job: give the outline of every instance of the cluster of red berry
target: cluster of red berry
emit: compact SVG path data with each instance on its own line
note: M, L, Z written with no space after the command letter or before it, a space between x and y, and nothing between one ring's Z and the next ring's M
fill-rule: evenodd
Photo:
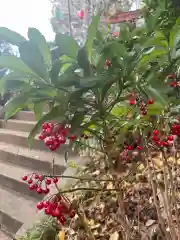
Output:
M161 139L161 137L158 130L154 130L153 132L152 139L155 145L161 147L168 147L172 145L174 141L174 136L172 135L170 135L166 137L163 136Z
M49 178L48 176L48 178L43 176L36 173L31 173L33 174L23 176L22 179L23 181L27 181L28 185L29 183L29 188L30 190L34 190L39 194L48 194L50 190L48 187L49 186L53 183L57 184L56 183L58 182L58 178L56 177Z
M147 106L148 104L151 105L155 102L154 101L153 99L149 99L146 104L141 98L138 97L134 98L134 97L130 99L129 102L130 105L134 105L136 104L139 108L140 111L142 115L147 115Z
M170 82L170 86L174 88L178 87L179 85L179 81L178 83L177 78L176 74L169 74L168 77L168 79L174 80Z
M53 151L57 150L61 145L66 143L67 139L67 136L69 132L70 128L66 126L59 124L54 124L50 122L45 122L42 126L43 131L42 132L39 137L40 140L43 140L46 146L49 147L50 150ZM70 134L68 138L72 141L74 141L76 140L76 136L74 134Z
M176 124L172 124L171 129L172 136L173 135L180 136L180 124L178 123L174 123Z
M57 218L62 225L64 225L67 219L67 217L73 218L74 217L76 213L75 210L71 209L70 206L70 201L66 198L63 196L56 195L58 196L53 197L55 196L52 197L48 200L39 202L37 205L37 209L41 210L44 209L45 214L53 217Z
M138 140L136 140L136 145L137 146L133 146L131 145L125 146L125 150L126 149L129 151L136 150L136 149L140 151L144 148L140 145L137 145L138 144L141 142Z

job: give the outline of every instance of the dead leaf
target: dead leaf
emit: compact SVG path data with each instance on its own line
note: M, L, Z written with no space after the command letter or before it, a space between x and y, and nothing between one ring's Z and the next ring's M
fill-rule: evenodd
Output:
M118 232L114 232L110 237L109 240L118 240L119 239L119 235Z
M107 189L113 189L114 187L112 182L109 182L107 186Z
M95 224L94 220L92 219L88 221L88 223L90 226L94 226Z
M65 232L64 231L60 231L58 235L58 237L59 239L57 240L65 240Z
M150 227L151 225L155 223L155 220L151 219L149 219L145 224L146 227Z

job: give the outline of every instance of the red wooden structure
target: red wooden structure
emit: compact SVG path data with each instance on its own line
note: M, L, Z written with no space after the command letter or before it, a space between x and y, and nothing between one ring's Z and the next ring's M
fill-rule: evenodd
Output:
M106 19L102 20L103 23L114 24L127 21L132 21L137 19L140 15L140 10L134 10L136 11L124 12L120 13L115 16L108 19Z

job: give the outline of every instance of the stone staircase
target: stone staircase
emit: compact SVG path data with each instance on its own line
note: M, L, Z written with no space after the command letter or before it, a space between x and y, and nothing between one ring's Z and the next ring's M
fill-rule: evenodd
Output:
M34 142L32 150L28 150L28 144L27 137L30 131L36 122L33 112L23 111L18 113L15 117L7 122L0 120L0 192L0 240L12 240L13 237L22 226L24 224L32 223L33 219L37 212L36 207L37 202L45 197L29 190L27 184L21 180L22 176L26 175L33 172L46 173L51 173L52 161L54 158L55 166L55 174L62 174L66 168L64 161L64 152L62 148L58 153L59 154L49 152L42 142L37 137Z

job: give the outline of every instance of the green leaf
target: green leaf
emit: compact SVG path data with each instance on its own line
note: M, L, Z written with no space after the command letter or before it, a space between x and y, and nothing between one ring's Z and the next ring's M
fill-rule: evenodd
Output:
M141 64L145 64L151 61L153 61L157 59L158 58L165 56L167 59L168 57L168 53L167 49L163 48L161 49L154 49L148 54L146 53L142 58L140 61Z
M154 104L150 105L147 106L148 114L149 115L157 115L161 114L164 109L164 107L161 103L155 102Z
M130 30L128 25L126 23L122 23L121 25L120 23L120 38L124 40L124 41L128 41L130 38L130 31L128 30Z
M43 113L45 102L43 101L44 102L39 102L34 104L34 111L36 119L38 122L40 120L43 114Z
M48 45L45 38L38 29L34 28L28 28L28 37L30 40L32 42L37 45L39 49L44 60L45 64L47 64L47 66L50 66L51 64L51 53Z
M7 120L12 116L16 114L19 111L23 109L26 104L27 104L29 95L28 92L22 92L16 95L7 102L3 109L3 112L5 112L5 116L4 119Z
M180 25L180 16L176 21L176 23L171 31L170 30L169 45L171 47L173 47L175 39L176 39L177 35L178 33L179 35Z
M50 69L50 73L51 83L54 83L52 84L56 85L58 80L58 76L60 72L61 65L61 61L60 60L56 60L53 64L51 71Z
M97 15L93 17L92 21L88 28L88 38L85 45L87 49L89 61L91 62L92 52L92 48L94 40L96 36L97 30L100 20L100 13L97 14Z
M56 85L58 87L68 87L75 86L80 84L80 77L75 74L61 74L58 78Z
M165 96L163 96L162 92L157 90L154 88L150 86L148 86L147 89L147 94L148 94L150 98L152 98L156 101L160 103L165 106L169 105L168 104L168 101L167 103Z
M91 68L90 63L88 59L87 50L85 48L81 48L83 49L80 49L78 53L77 60L79 65L84 71L84 75L85 77L90 76L91 72Z
M43 58L39 49L36 45L30 42L23 42L25 43L21 43L19 47L19 50L21 58L27 65L30 68L40 77L46 82L49 82L49 77L46 66L44 62Z
M0 79L0 92L2 95L7 85L6 84L7 81L17 81L15 82L22 80L20 81L28 82L29 80L29 76L26 74L15 72L11 72ZM18 82L17 85L19 86Z
M27 90L30 86L29 84L24 81L20 80L9 80L5 82L4 85L4 89L9 91L13 91L15 92L24 90L23 91L26 89Z
M12 70L24 73L35 76L37 76L35 72L34 72L20 59L14 56L0 56L0 68L3 67L1 68L6 68Z
M77 43L77 41L76 41L71 37L67 35L60 33L57 34L55 39L56 43L60 48L61 53L68 56L68 57L72 57L72 58L76 59L78 53L79 47Z
M58 119L56 118L64 120L64 108L63 108L59 105L54 107L53 107L50 112L49 112L41 117L41 118L37 123L30 133L28 137L29 145L29 147L31 147L33 138L35 137L38 132L41 128L42 124L46 121L53 120Z
M0 39L4 41L14 45L18 45L23 42L27 40L26 39L18 33L9 29L5 27L0 27Z

